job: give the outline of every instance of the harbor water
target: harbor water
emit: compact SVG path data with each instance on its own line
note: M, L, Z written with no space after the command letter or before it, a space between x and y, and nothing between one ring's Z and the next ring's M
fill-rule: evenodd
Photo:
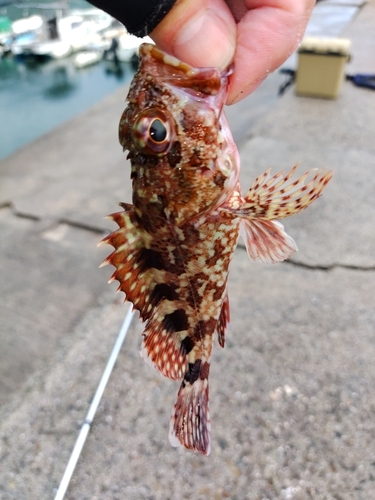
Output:
M93 66L80 69L76 69L71 58L64 59L31 66L23 63L19 63L12 58L0 59L0 159L9 155L21 147L34 140L89 108L104 97L131 80L134 73L132 66L128 63L120 63L117 67L110 61L102 61ZM126 96L124 90L124 101Z
M130 63L120 63L116 65L111 61L101 61L93 66L77 69L73 63L73 57L41 63L28 64L16 60L11 56L0 58L0 159L7 157L18 149L86 110L110 93L129 82L134 74L134 70ZM12 20L42 12L28 7L25 2L22 9L11 6L0 10L0 15L8 17ZM69 7L74 8L93 7L85 1L69 2Z

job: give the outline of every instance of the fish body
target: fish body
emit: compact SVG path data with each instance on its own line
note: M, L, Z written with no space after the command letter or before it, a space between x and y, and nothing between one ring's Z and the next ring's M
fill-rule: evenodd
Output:
M123 211L110 216L120 227L102 241L113 246L115 251L103 262L116 267L111 279L119 280L119 288L138 311L145 324L141 352L144 358L166 377L182 381L170 422L170 442L207 455L210 451L209 387L208 380L212 347L215 333L221 346L225 345L225 334L229 319L227 284L229 266L241 231L250 258L262 262L280 262L297 250L294 241L285 233L282 225L275 220L299 212L317 198L332 176L330 172L307 173L295 181L291 180L295 167L286 175L282 172L271 177L269 171L257 178L246 195L242 196L239 181L239 157L223 111L228 89L230 71L222 72L214 68L194 68L166 54L149 43L140 47L140 67L132 82L127 99L128 104L120 120L119 133L120 144L129 152L133 190L133 204L121 204Z

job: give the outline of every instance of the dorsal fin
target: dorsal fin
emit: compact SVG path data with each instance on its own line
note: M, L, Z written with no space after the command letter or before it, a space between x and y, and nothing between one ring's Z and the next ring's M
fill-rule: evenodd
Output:
M108 218L118 224L119 228L102 240L100 244L109 244L113 246L115 250L105 259L101 266L109 264L113 265L116 269L109 281L117 280L120 284L117 290L125 292L126 300L133 302L134 308L138 310L143 320L150 318L152 308L151 297L151 292L156 284L155 280L158 269L154 268L157 257L153 251L147 247L148 236L146 232L139 227L134 209L131 205L125 204L121 204L125 211L112 214Z
M166 377L176 380L183 378L188 368L187 353L190 347L187 341L189 341L188 332L189 327L186 313L178 301L172 302L168 300L162 300L153 310L151 318L147 322L143 335L141 354L148 362L162 373Z
M103 263L113 265L116 269L110 280L118 280L120 284L118 290L125 292L126 300L131 301L143 320L148 320L144 331L141 352L142 356L165 376L174 379L182 379L187 369L187 359L188 343L184 340L187 336L188 325L186 312L179 302L179 296L170 273L163 269L164 265L160 253L151 247L151 236L138 224L134 206L121 204L125 211L113 214L109 218L117 223L119 228L101 241L101 243L108 243L115 249Z

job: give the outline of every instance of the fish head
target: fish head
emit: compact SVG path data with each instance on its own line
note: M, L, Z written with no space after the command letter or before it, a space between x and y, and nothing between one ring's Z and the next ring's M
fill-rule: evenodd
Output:
M217 207L230 195L238 181L239 167L237 152L224 116L223 107L227 96L230 71L222 72L215 68L195 68L167 54L151 44L143 44L140 48L140 66L131 84L127 100L128 104L120 120L119 138L124 150L128 150L132 166L133 202L138 211L145 214L157 214L161 217L172 218L178 223L198 216Z

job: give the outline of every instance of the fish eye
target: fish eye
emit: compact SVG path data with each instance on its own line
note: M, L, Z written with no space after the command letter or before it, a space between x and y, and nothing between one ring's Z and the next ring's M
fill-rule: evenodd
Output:
M138 114L134 122L132 129L133 136L136 146L146 154L161 156L165 155L169 150L173 141L174 135L174 122L171 116L165 112L157 108L149 108Z
M151 123L149 127L149 134L151 141L152 141L158 144L162 143L167 137L167 130L166 128L160 119L156 118L151 122Z

